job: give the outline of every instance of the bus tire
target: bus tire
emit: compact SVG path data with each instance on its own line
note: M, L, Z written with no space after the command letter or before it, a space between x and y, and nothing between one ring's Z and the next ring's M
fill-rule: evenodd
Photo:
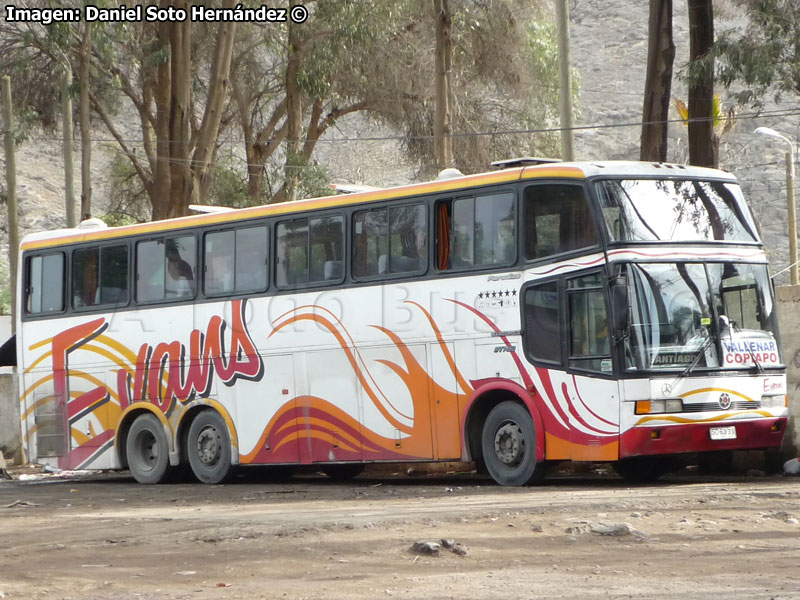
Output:
M126 439L126 455L129 469L136 480L143 484L156 484L165 482L171 474L169 459L169 449L168 440L162 424L154 414L146 413L137 417L131 426Z
M200 482L210 484L218 484L227 480L232 473L231 456L231 442L225 423L221 416L214 410L202 410L191 423L187 438L186 452L192 471Z
M334 481L341 482L348 481L353 479L363 472L365 465L361 463L344 463L342 464L333 464L325 465L321 467L322 472L329 478Z
M536 454L536 432L531 416L523 406L513 401L504 401L494 407L490 412L484 422L481 439L483 460L490 476L499 484L505 486L520 486L532 483L541 477L542 472L541 465L537 469Z

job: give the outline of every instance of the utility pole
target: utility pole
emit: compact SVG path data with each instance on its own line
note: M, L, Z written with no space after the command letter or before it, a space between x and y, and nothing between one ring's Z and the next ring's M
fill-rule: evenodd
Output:
M17 281L17 267L19 242L17 213L16 178L14 136L10 77L7 75L2 77L2 89L0 93L2 97L2 108L5 133L6 181L9 251L10 279L10 298L12 334L16 332L16 303Z
M787 200L789 227L790 255L789 259L791 267L791 284L796 285L800 284L800 272L798 266L797 222L795 193L794 148L790 143L790 151L785 154L787 187Z
M452 94L451 87L452 35L451 37L452 17L449 9L448 0L437 0L434 4L434 10L436 49L435 63L436 67L436 101L434 125L434 152L438 171L454 166L452 131L451 98Z
M91 198L92 194L90 169L91 165L91 149L90 116L89 98L90 74L89 66L90 60L92 22L86 22L80 52L80 68L79 72L80 86L80 124L81 146L81 198L80 217L81 221L91 218Z
M786 172L788 229L789 243L789 267L791 279L791 285L800 285L800 268L798 264L798 240L795 191L795 173L794 169L795 155L794 143L789 138L769 127L758 127L754 133L779 139L788 145L789 150L785 153Z
M75 210L76 206L74 191L73 150L73 133L71 87L72 83L72 72L69 64L65 62L62 83L62 99L63 145L65 178L66 224L69 229L76 226Z
M569 41L569 0L556 0L558 28L559 80L560 118L561 128L561 147L562 161L574 161L574 146L572 98L571 73Z

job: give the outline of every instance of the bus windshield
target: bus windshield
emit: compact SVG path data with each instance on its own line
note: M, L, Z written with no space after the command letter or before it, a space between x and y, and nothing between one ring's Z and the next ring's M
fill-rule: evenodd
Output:
M625 341L625 364L628 371L696 368L701 369L760 369L782 365L780 346L777 340L777 317L766 265L725 262L721 263L686 263L630 264L626 266L631 307L630 335Z
M598 180L595 189L610 239L616 241L721 241L754 242L758 240L755 226L738 185L731 182L686 180L648 179Z

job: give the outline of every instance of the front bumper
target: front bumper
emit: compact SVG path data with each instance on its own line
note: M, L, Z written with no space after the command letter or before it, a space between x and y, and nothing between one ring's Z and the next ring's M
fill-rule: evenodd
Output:
M754 420L717 421L711 422L645 426L635 427L621 434L619 453L620 458L647 455L661 455L724 450L748 450L780 447L788 421L787 417L773 417ZM722 440L711 440L710 428L733 425L736 429L736 439Z

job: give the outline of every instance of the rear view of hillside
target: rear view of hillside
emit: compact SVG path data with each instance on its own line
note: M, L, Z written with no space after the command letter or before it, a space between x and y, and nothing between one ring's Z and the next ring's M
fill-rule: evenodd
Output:
M578 87L575 144L577 160L638 159L646 62L648 3L622 0L575 0L571 5L571 53ZM340 115L320 136L310 162L319 171L319 179L390 187L431 176L431 166L414 153L415 131L430 130L429 113L409 111L403 114L408 121L420 120L413 126L402 127L398 121L354 112ZM798 116L774 118L768 115L777 108L786 108L789 98L780 106L768 103L761 117L741 107L734 128L720 140L720 165L738 175L750 199L776 273L787 265L785 182L782 146L751 132L759 125L771 126L793 139L800 139L800 120ZM58 133L36 131L17 149L17 173L21 234L65 226L62 145ZM110 178L112 161L119 147L106 127L96 120L92 132L93 216L106 215L115 200ZM686 0L674 0L675 71L688 61L688 22ZM240 179L244 178L241 165L247 162L239 131L231 131L223 135L216 153L217 162L239 169ZM673 109L669 135L669 161L687 162L687 131ZM479 107L495 107L502 114L511 104L511 97L520 92L509 82L484 89ZM542 134L520 133L504 146L505 155L487 154L489 160L532 152L535 146L554 148L558 145L541 145ZM114 122L123 139L142 139L134 106L124 103ZM732 5L723 0L717 3L716 31L742 24ZM419 54L428 58L414 68L430 69L434 39L424 31L409 33L409 43L424 45ZM558 125L552 114L538 114L536 122L519 119L513 127L519 130L547 129ZM376 76L379 65L353 65L345 65L337 75L344 80L356 72ZM0 219L0 265L7 260L6 218ZM557 100L557 78L548 85L537 85L536 92ZM80 196L79 141L76 133L75 193ZM672 96L686 99L686 86L675 76ZM423 93L409 82L406 91L408 96ZM732 106L723 89L719 89L724 107ZM454 85L455 102L466 102L457 95L465 90ZM275 164L265 170L268 176L278 177ZM529 105L542 103L529 91ZM395 57L380 56L384 65ZM508 40L493 40L496 46ZM543 18L553 18L550 10ZM398 62L408 57L396 56ZM527 116L537 116L532 109Z

